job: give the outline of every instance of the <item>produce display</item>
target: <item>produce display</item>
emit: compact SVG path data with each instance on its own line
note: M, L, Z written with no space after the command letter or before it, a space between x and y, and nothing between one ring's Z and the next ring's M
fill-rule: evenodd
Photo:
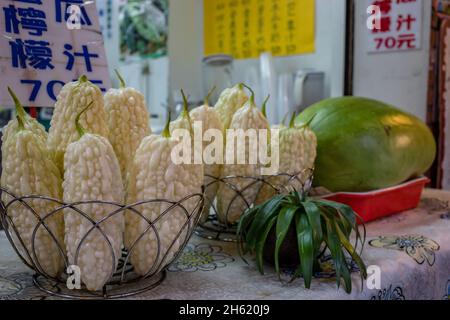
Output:
M240 131L265 129L270 136L270 126L265 115L267 98L259 111L252 89L242 84L224 90L214 108L208 104L209 94L203 104L189 112L187 98L183 91L183 110L177 119L171 122L170 113L162 134L152 134L149 124L149 114L143 94L127 86L118 72L121 88L109 90L103 98L101 90L82 75L79 80L66 84L58 95L48 136L43 127L26 113L13 91L8 88L16 107L17 117L8 123L3 133L1 187L8 191L2 193L2 202L6 203L15 197L34 195L51 198L53 202L36 197L24 199L26 203L15 202L5 211L18 231L11 239L30 265L37 265L40 273L56 279L65 271L65 257L80 268L82 282L89 291L100 291L111 279L119 264L123 248L129 253L129 261L137 275L145 277L155 275L174 259L186 243L195 224L206 221L213 205L221 227L236 225L241 251L255 253L258 269L263 273L263 260L273 263L278 274L284 265L295 266L294 278L302 276L306 287L310 287L313 273L319 270L324 252L330 253L334 261L337 285L343 280L346 292L351 292L351 269L349 256L359 268L361 276L366 277L366 268L356 247L366 241L359 232L357 214L347 205L310 197L308 193L314 169L314 184L335 191L359 192L390 187L423 174L431 165L436 154L436 144L428 127L416 117L381 102L364 98L344 97L324 100L308 108L297 117L294 112L288 125L283 122L272 127L279 129L279 168L274 176L261 176L262 163L248 163L255 149L247 135L241 142L224 140L224 160L228 146L235 156L244 156L247 163L195 164L195 147L205 151L212 141L194 143L195 125L201 124L203 133L214 128L225 135L227 128ZM175 163L172 158L181 143L175 129L188 129L190 146L190 163ZM56 210L61 203L70 205L60 210ZM351 234L357 239L354 245L350 243ZM248 98L244 86L252 93ZM192 212L201 212L201 217L195 216ZM38 216L31 214L30 207Z
M119 163L112 147L107 138L87 132L81 125L79 121L81 115L88 110L91 104L76 117L75 124L79 139L69 144L64 155L64 167L63 200L67 203L75 203L79 201L93 200L110 201L116 203L124 203L124 193ZM81 273L81 278L88 290L99 291L112 276L117 266L118 260L121 256L122 237L124 230L124 218L122 213L109 218L101 223L101 231L94 226L90 221L71 208L64 209L65 241L70 264L79 266ZM117 208L113 205L93 203L87 203L76 206L90 217L93 221L98 222L105 218ZM114 252L110 251L112 246Z
M190 116L193 122L201 122L203 132L206 132L212 128L224 133L224 127L216 109L209 106L209 98L214 89L214 87L206 97L203 105L193 109L190 113ZM204 164L204 175L205 173L203 184L205 187L205 202L200 221L205 222L208 217L211 207L216 196L219 185L214 178L220 177L222 166L219 164ZM207 141L203 141L202 151L206 149L209 144Z
M80 119L80 123L88 132L108 138L108 131L107 118L102 94L99 88L88 80L86 76L81 76L78 81L68 83L63 87L58 95L55 105L48 137L47 144L54 157L59 169L63 172L64 163L64 154L68 145L72 142L78 140L79 134L75 127L75 118L83 109L87 105L92 101L92 106Z
M16 105L17 118L10 121L3 134L1 187L8 191L2 193L2 203L9 204L6 214L16 229L9 231L16 247L34 269L49 278L58 279L65 270L65 256L69 265L77 265L80 269L81 280L88 291L100 291L111 279L118 266L124 247L129 250L131 262L137 275L156 274L170 262L186 242L197 220L195 212L200 212L202 187L204 177L203 165L186 164L174 165L170 153L179 140L171 138L169 130L170 116L163 135L150 134L148 113L142 94L131 88L126 88L121 78L121 88L109 90L103 98L99 88L82 76L79 80L68 84L62 89L58 97L48 137L42 126L26 114L11 89L10 92ZM172 125L185 121L191 126L188 112ZM124 203L130 204L133 209L117 210ZM12 200L25 195L25 204ZM30 208L44 221L40 223ZM72 206L60 207L64 203Z
M1 185L7 188L9 192L18 195L41 195L60 200L62 194L60 173L49 153L44 141L41 126L32 118L24 115L23 109L14 93L9 89L16 105L17 117L8 124L7 133L3 136L2 151L2 164ZM40 199L28 199L27 203L33 208L40 218L45 219L45 224L57 239L52 239L50 234L42 224L37 229L34 244L36 257L26 255L25 251L32 252L32 243L33 233L38 221L37 217L31 214L27 207L19 202L12 203L10 209L12 221L19 233L21 240L16 236L12 239L28 262L33 259L36 265L40 266L40 271L54 278L64 267L61 251L64 247L63 232L63 220L62 215L45 216L56 208L57 204L44 201ZM2 201L7 202L12 200L8 194L2 192ZM22 241L26 247L22 247Z
M355 97L341 97L322 101L308 108L298 116L296 123L300 125L309 122L311 128L317 136L318 146L314 177L314 185L324 187L332 191L362 192L394 186L407 180L421 175L429 169L436 157L436 143L430 129L419 119L392 106L371 99Z
M149 122L149 115L144 96L134 88L126 87L125 81L116 70L116 73L120 81L120 89L111 88L104 96L104 102L107 115L109 134L109 140L118 158L122 175L122 179L125 184L128 169L133 159L135 152L143 138L151 133Z
M227 225L234 224L238 221L243 212L248 208L247 203L253 203L257 197L261 184L260 182L248 187L253 182L246 179L234 178L227 181L236 187L238 190L242 190L242 197L236 197L236 191L230 188L224 183L220 184L217 199L217 214L219 221ZM230 129L240 129L244 130L251 129L266 129L270 134L270 126L265 116L256 106L254 99L254 93L252 92L250 99L246 102L244 106L236 111L232 118L230 125ZM251 147L250 148L249 139L245 139L245 157L247 164L224 164L222 172L222 177L236 176L241 177L260 177L262 165L259 162L255 164L248 164ZM226 141L227 144L234 144L234 148L237 149L237 145L236 141ZM236 156L241 150L233 150Z
M187 164L174 164L171 160L171 152L179 142L171 136L169 126L170 116L162 135L151 135L144 138L136 152L134 159L130 168L127 196L127 203L134 203L143 199L165 199L171 201L179 201L191 195L200 194L203 181L203 165ZM144 217L152 221L160 217L154 224L159 236L157 240L155 231L151 228L142 238L141 236L149 227L148 223L143 219L128 212L126 214L125 242L127 247L131 249L131 261L137 273L141 275L146 275L150 273L153 266L162 266L164 262L171 259L179 250L186 238L188 226L196 221L188 221L186 214L181 208L171 209L170 214L163 214L169 209L170 205L162 202L154 202L135 206ZM198 204L195 198L190 198L181 202L188 212L192 212ZM185 109L187 105L185 100Z

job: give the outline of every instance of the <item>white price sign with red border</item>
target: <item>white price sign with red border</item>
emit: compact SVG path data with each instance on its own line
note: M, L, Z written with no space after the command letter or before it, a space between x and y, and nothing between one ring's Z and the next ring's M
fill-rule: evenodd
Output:
M368 9L367 12L369 14L367 26L367 52L372 53L414 50L420 49L422 45L423 7L423 0L366 0Z

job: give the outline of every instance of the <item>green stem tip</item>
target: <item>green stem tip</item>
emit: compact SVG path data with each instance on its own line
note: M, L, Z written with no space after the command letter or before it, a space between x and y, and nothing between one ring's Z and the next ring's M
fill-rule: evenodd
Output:
M117 69L114 69L116 75L119 81L120 88L122 88L122 89L126 87L126 85L125 81Z
M18 131L26 130L25 129L25 125L22 117L17 114L16 116L18 123Z
M208 93L204 100L204 105L209 105L209 100L211 96L216 89L216 86L213 86Z
M93 101L92 101L76 116L75 121L75 123L76 129L79 134L80 138L86 133L86 131L81 125L79 122L81 115L85 112L93 105Z
M289 128L294 128L295 124L296 111L295 110L292 114L289 125Z
M22 122L25 122L26 112L22 105L20 101L12 89L8 86L8 91L13 100L15 105L15 109L18 116L22 118Z
M314 114L307 122L300 125L299 128L305 128L310 127L310 125L316 116L318 114Z
M251 94L250 101L254 104L255 97L255 93L254 92L250 87L243 83L241 83L241 85L249 90Z
M270 98L270 93L264 101L262 107L262 113L267 120L267 103Z
M189 111L188 106L189 108L188 100L182 88L181 91L181 92L183 100L183 109L181 115L184 117L188 117L189 119Z
M88 81L88 79L86 75L81 75L83 76L80 76L78 81L81 83L89 82Z
M169 138L171 137L170 130L171 114L171 110L170 112L169 110L168 115L164 129L162 132L161 136L165 138Z

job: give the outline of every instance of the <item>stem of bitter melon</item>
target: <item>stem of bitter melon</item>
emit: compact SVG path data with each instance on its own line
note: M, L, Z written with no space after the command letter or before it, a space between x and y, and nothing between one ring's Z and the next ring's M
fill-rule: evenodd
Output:
M241 85L249 90L251 94L250 101L253 106L255 105L255 95L253 90L248 86L243 83L241 83Z
M75 123L76 129L79 134L80 138L86 133L86 131L81 125L79 122L81 115L85 112L92 106L93 102L92 100L76 117L75 119Z
M267 110L266 110L267 108L266 107L267 103L270 98L270 93L264 101L262 106L262 110L261 110L264 117L267 119Z
M299 125L301 126L297 128L303 128L310 127L310 125L314 119L316 115L317 114L313 115L306 123Z
M80 82L78 83L84 83L88 81L88 79L86 75L82 75L83 76L80 76L78 81Z
M26 130L25 129L25 127L23 119L18 113L16 117L17 118L18 124L18 131Z
M291 118L289 125L289 128L294 128L295 124L295 122L296 112L294 111Z
M17 115L21 117L22 122L25 122L26 118L25 118L27 114L22 105L20 101L12 89L8 86L8 91L12 98L14 102Z
M170 130L171 114L171 112L169 111L165 126L163 131L162 132L161 136L165 138L169 138L171 137Z
M126 84L123 78L117 69L114 69L114 70L119 81L120 87L122 89L126 87Z
M186 96L182 88L181 91L181 92L183 100L183 109L181 115L184 118L186 118L190 120L190 117L188 107L188 101Z
M208 106L209 104L209 100L213 92L215 91L216 87L217 86L213 86L208 93L204 100L204 105Z

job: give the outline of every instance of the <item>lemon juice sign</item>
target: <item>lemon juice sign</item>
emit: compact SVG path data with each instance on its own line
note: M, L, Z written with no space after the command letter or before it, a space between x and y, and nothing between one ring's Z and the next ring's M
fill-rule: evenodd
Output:
M84 74L103 90L109 89L110 85L107 62L95 2L84 0L0 0L0 66L2 77L2 89L11 86L25 106L52 107L60 90L65 83L72 81ZM13 105L6 90L0 90L0 105Z
M315 52L315 34L314 30L315 18L315 7L314 0L248 0L244 1L236 0L204 0L204 55L223 54L230 54L237 58L250 58L257 57L263 52L270 52L275 56L281 56L301 54Z

